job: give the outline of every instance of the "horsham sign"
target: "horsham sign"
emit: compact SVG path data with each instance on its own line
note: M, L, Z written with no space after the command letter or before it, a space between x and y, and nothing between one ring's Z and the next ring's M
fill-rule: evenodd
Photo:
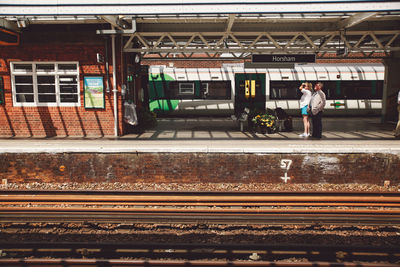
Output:
M252 63L314 63L316 58L315 54L254 54L256 55L252 55Z

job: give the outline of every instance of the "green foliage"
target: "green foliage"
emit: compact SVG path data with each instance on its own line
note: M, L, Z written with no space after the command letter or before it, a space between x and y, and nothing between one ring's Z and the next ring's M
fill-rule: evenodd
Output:
M254 124L261 126L264 126L271 129L275 129L276 127L276 116L268 114L259 114L261 115L256 115L252 120Z
M265 112L263 110L255 108L254 108L250 110L249 114L249 118L251 118L251 119L258 115L264 114Z

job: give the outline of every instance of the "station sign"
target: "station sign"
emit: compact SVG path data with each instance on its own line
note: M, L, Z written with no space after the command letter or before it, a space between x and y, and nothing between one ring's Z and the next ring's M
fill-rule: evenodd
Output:
M315 63L316 58L316 54L256 54L252 55L252 63Z

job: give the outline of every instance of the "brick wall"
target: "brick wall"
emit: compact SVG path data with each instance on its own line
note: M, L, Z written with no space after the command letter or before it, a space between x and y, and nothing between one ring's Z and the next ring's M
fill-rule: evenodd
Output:
M105 65L96 63L96 53L105 54L105 43L102 37L95 36L95 31L89 31L93 34L86 39L82 33L75 38L73 32L66 33L65 41L61 39L62 34L48 33L49 36L41 36L40 28L26 34L22 33L22 40L19 46L0 47L0 75L4 81L5 104L0 105L0 137L27 137L76 136L80 137L89 136L114 136L113 93L105 93L105 109L84 109L83 79L84 75L102 75L106 81ZM78 61L80 70L80 96L81 106L77 107L13 107L12 97L10 65L11 61ZM118 93L119 134L122 131L121 97ZM112 85L112 67L109 68L110 85ZM117 66L118 72L121 66ZM120 62L119 57L116 62Z
M398 168L400 161L400 155L392 154L261 154L194 153L124 153L112 154L90 153L40 153L36 154L22 153L2 153L0 157L0 179L7 179L11 183L45 182L49 183L66 182L98 182L145 183L282 183L285 170L281 168L281 159L293 160L286 177L290 177L289 183L314 183L344 184L353 183L383 185L385 180L389 180L392 185L397 185L400 181L400 175Z

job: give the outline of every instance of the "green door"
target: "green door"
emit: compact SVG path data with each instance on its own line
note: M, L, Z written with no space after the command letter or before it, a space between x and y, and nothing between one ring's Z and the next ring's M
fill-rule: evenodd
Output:
M235 75L235 114L240 114L246 107L252 110L258 110L264 112L265 110L266 93L265 92L265 74L253 73L239 73Z

